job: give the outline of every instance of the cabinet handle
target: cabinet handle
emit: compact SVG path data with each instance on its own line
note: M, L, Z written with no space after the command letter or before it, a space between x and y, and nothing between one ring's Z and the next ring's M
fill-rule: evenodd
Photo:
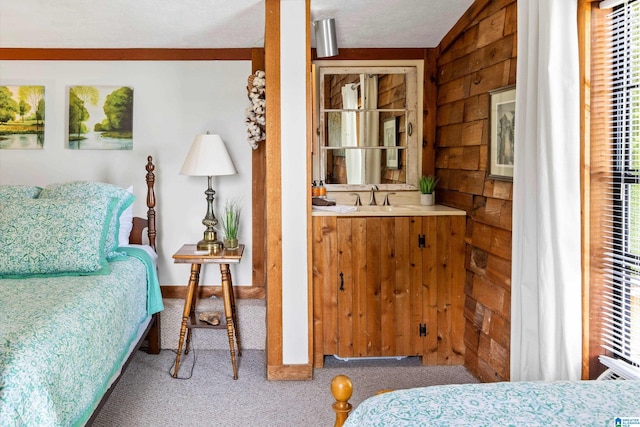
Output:
M339 289L340 291L344 291L344 275L341 271L340 276L340 285Z

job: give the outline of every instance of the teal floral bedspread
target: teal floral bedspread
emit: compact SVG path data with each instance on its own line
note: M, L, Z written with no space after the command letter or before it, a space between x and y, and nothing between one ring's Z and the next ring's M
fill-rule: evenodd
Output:
M131 344L136 337L139 326L150 314L162 310L162 302L154 267L140 261L146 255L142 251L134 256L110 263L111 275L73 276L0 280L0 426L63 426L82 425L87 421L109 384L110 378L119 370ZM147 280L147 270L152 273L151 280Z
M344 426L499 426L599 426L638 425L631 423L625 424L625 418L640 421L640 381L582 381L578 382L509 382L482 384L449 385L400 390L375 396L364 401L352 412Z

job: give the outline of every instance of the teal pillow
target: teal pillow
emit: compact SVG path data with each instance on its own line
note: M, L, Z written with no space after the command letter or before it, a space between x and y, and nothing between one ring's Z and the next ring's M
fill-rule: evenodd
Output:
M4 185L0 187L0 202L12 199L22 199L27 198L34 199L38 197L42 190L42 188L37 186L15 185Z
M0 277L20 277L36 275L87 274L101 274L108 273L108 265L104 252L104 244L108 228L108 221L111 217L117 200L113 198L108 204L98 200L79 201L65 200L24 199L0 203Z
M120 255L116 250L119 245L119 217L126 208L132 204L135 198L132 193L121 187L111 184L98 182L80 181L71 182L47 185L42 191L38 199L59 199L80 200L84 201L89 200L108 200L111 198L116 198L117 202L112 216L109 220L109 228L106 236L105 247L105 254L107 259L110 260Z

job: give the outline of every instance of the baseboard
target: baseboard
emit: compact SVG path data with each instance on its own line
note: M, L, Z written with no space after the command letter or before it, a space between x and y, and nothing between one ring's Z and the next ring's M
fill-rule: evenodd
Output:
M311 364L301 364L299 365L278 365L276 366L272 365L267 367L267 379L276 381L281 380L313 380L313 369Z

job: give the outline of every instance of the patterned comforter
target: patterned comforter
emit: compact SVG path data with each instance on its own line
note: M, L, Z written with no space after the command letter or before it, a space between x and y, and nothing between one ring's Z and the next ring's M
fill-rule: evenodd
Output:
M84 424L107 389L112 376L119 371L132 343L137 337L139 327L152 314L163 309L154 267L140 261L146 256L141 254L110 263L111 275L49 277L0 280L0 426L67 426ZM147 281L147 270L152 272L152 278Z
M601 426L634 425L631 421L640 422L640 381L582 381L578 382L512 382L437 386L394 391L372 397L364 401L352 412L344 426L539 426Z

